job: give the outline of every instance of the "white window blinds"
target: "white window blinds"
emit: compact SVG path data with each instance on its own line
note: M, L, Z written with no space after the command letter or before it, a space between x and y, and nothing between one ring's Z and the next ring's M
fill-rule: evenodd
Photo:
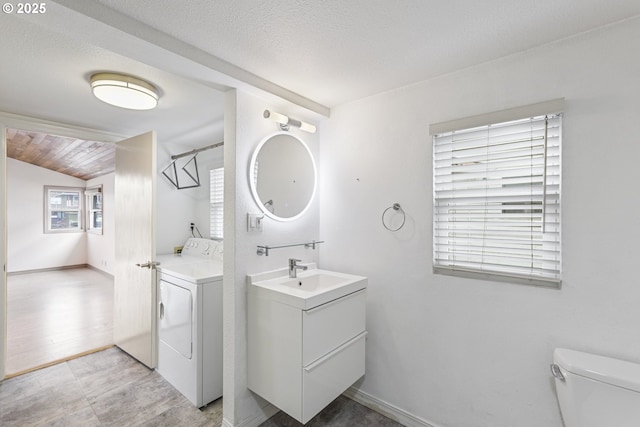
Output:
M214 239L223 239L223 233L224 191L224 168L218 168L210 171L210 236Z
M560 197L561 114L549 114L518 120L441 133L433 137L434 179L434 246L433 265L436 272L476 276L504 276L528 283L556 286L561 280Z

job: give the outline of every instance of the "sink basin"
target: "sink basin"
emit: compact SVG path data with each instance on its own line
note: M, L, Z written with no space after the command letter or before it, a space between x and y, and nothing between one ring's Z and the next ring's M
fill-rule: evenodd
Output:
M305 292L317 292L334 288L341 285L345 282L345 278L341 276L324 271L318 270L313 270L307 274L303 273L299 273L297 278L293 278L282 282L282 285Z
M289 278L287 268L248 276L249 291L258 293L262 297L273 299L288 305L307 310L365 288L367 284L367 278L365 277L314 268L316 264L311 264L307 271L299 271L296 278Z

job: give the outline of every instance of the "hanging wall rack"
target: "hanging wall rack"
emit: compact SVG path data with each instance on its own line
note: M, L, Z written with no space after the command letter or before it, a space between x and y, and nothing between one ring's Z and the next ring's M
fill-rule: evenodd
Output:
M224 145L224 141L218 143L192 150L179 154L171 156L171 162L161 173L178 189L184 189L198 187L200 186L200 182L197 161L197 156L200 152L219 147ZM193 156L190 160L185 163L181 168L184 173L191 179L193 184L189 185L181 185L180 181L178 177L178 172L176 164L176 160L188 156ZM167 170L172 170L172 177L167 172ZM189 169L189 165L193 164L191 172Z

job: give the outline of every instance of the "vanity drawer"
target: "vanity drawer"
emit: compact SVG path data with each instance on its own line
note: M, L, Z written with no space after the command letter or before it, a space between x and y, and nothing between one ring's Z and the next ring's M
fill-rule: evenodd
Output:
M303 352L302 363L306 366L335 349L364 331L366 327L366 290L364 289L352 294L303 312L303 338L302 342Z
M365 373L365 345L366 331L362 333L310 365L303 368L303 393L302 424L308 421L348 388Z

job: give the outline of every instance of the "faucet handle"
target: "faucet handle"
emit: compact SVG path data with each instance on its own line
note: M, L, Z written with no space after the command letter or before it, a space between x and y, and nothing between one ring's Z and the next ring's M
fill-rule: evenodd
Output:
M301 260L300 259L290 258L289 261L289 265L291 266L295 266L297 262L301 262Z

